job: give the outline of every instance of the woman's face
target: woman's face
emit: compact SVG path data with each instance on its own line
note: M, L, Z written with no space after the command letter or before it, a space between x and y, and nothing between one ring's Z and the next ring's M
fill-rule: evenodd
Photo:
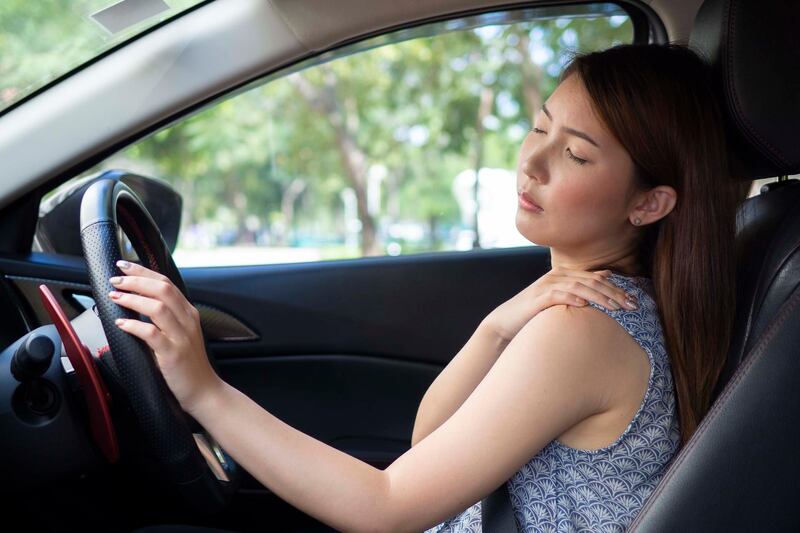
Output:
M594 113L588 96L578 75L572 74L559 85L536 116L533 129L526 137L520 149L517 171L517 185L519 198L516 225L521 234L534 243L548 246L574 258L598 258L623 248L632 237L628 208L634 191L633 182L634 165L629 155ZM542 209L531 207L529 201Z

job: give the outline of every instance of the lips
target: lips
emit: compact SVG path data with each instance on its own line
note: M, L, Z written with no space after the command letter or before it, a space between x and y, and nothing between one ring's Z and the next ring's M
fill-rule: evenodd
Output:
M532 197L523 191L520 191L519 195L520 201L520 205L524 208L534 211L543 211L543 209L536 203Z

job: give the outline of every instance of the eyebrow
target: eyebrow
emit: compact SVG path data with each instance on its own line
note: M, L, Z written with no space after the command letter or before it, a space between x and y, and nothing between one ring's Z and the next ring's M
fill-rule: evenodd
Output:
M587 134L578 130L571 128L567 127L563 127L564 131L573 135L584 139L598 148L600 148L597 142L596 142ZM551 121L553 120L552 116L550 112L547 108L545 104L542 105L542 110L545 114Z

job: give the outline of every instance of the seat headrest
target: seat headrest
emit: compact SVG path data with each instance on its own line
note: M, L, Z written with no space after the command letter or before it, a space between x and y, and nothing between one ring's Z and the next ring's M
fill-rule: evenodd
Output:
M796 134L800 120L800 43L796 22L800 19L800 3L793 0L771 0L756 2L749 0L706 0L696 15L689 43L690 47L701 54L711 63L717 91L723 102L731 148L741 161L746 178L751 179L798 173L800 169L800 146Z

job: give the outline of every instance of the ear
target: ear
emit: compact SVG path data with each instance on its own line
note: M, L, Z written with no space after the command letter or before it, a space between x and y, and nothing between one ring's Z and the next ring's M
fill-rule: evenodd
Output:
M641 226L654 223L667 215L673 210L677 200L677 194L673 187L660 185L638 194L634 199L632 207L628 215L631 224ZM634 219L640 219L639 225L634 223Z

